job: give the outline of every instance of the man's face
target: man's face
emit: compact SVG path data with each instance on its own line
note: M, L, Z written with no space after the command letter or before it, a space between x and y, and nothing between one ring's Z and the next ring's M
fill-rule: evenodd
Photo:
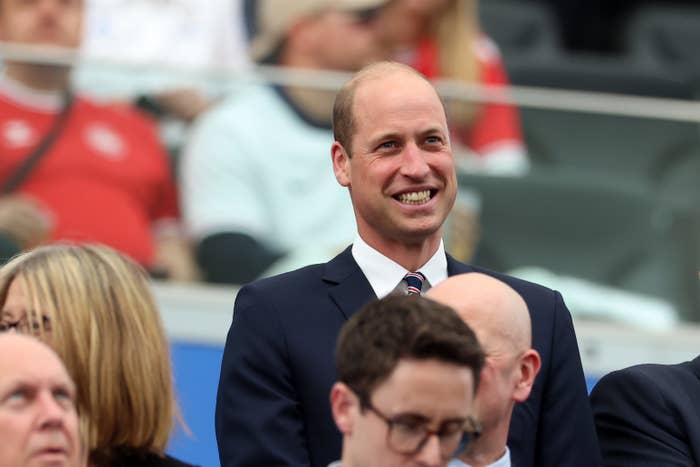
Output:
M82 0L0 0L0 40L33 45L45 45L75 48L79 46L82 33L82 22L83 4Z
M20 467L41 466L79 466L81 458L79 439L78 420L75 407L75 388L59 359L47 349L32 342L23 342L21 347L2 345L0 352L0 453L0 465Z
M334 145L334 166L339 184L349 187L359 231L365 241L373 245L392 243L407 245L423 244L428 239L439 240L441 233L441 227L455 200L457 184L444 109L432 86L419 77L402 70L377 78L370 77L359 85L354 98L355 131L352 138L351 157L336 158L338 148Z
M472 411L473 377L470 369L434 360L401 360L388 379L375 390L369 401L374 408L390 420L398 421L411 430L422 427L435 431L451 427L461 427ZM372 410L356 407L352 411L352 431L345 434L344 452L350 467L374 467L445 466L454 453L454 446L448 453L443 449L437 435L431 435L419 451L414 454L400 454L392 447L388 423ZM391 430L402 430L401 425L394 425Z
M380 48L376 29L372 27L371 20L359 14L335 10L329 10L315 17L309 25L310 45L314 58L320 66L327 69L343 71L356 71L368 64L383 58L383 50Z
M510 419L510 410L514 402L513 395L518 379L518 365L520 355L513 352L493 353L489 354L487 351L475 402L477 417L481 424L484 432L490 431L501 421Z

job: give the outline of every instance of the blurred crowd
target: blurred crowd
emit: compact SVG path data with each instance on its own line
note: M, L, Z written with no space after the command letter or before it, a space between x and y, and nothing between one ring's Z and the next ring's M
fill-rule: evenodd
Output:
M208 0L206 6L191 0L86 0L21 2L8 0L0 21L0 39L4 43L68 48L79 52L76 64L37 63L16 54L5 54L0 93L0 259L6 260L18 252L58 240L103 243L131 256L154 276L173 280L241 283L330 258L354 239L355 227L347 194L329 171L332 89L247 79L257 65L301 69L352 72L371 62L390 59L409 64L430 79L444 79L505 89L510 82L497 44L480 29L477 0L412 0L302 1ZM451 99L446 102L456 163L465 171L512 175L525 174L530 167L517 107L508 104ZM460 196L445 234L449 249L463 261L472 258L478 237L476 216L478 201ZM622 16L621 2L579 2L561 0L549 2L559 16L564 43L570 47L605 50L604 46L580 45L568 25L573 12L579 11L580 24L602 25L609 9Z
M203 8L197 1L51 1L19 2L8 0L0 20L0 38L5 43L77 49L82 60L77 65L37 63L6 54L0 92L0 145L4 154L0 168L0 255L5 261L17 252L58 240L104 243L128 254L159 278L237 283L329 258L352 239L355 230L348 197L329 172L328 148L332 139L330 116L333 92L298 86L249 84L235 78L256 64L350 73L375 60L394 59L411 65L429 77L505 86L508 82L497 46L479 30L475 0L311 1L300 2L215 0ZM463 163L488 170L523 173L528 165L515 108L507 105L454 102L449 104L454 140ZM201 70L207 70L213 79L203 79Z

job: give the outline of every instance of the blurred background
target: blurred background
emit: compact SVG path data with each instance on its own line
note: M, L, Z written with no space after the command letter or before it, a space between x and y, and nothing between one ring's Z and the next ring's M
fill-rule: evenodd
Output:
M149 267L171 341L178 393L191 434L176 434L170 451L181 459L206 466L218 465L213 420L220 361L238 286L255 278L330 259L355 236L348 196L331 178L328 98L364 61L381 58L405 61L435 80L448 110L461 193L444 231L447 250L460 259L547 285L561 291L573 316L589 388L607 371L642 362L675 363L700 353L700 71L700 1L586 0L379 1L368 8L349 8L346 2L323 2L326 9L351 14L352 24L341 24L347 36L331 39L320 25L308 26L293 5L272 12L256 0L86 0L83 41L77 54L4 43L2 59L70 65L74 89L102 103L133 106L154 122L171 166L181 206L180 231L190 260ZM0 139L18 138L17 121L9 114L0 121ZM272 89L283 98L283 104L260 96L261 87ZM362 60L350 60L362 41L372 33ZM288 199L305 206L288 219ZM318 35L326 48L306 46ZM298 60L297 49L314 59Z

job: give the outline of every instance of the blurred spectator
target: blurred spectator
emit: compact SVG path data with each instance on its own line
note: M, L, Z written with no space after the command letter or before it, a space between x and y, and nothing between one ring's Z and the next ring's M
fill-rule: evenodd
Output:
M202 116L195 126L183 158L183 203L186 223L197 244L197 257L207 279L216 282L244 283L264 274L273 274L331 258L353 239L355 227L348 195L336 182L332 172L328 149L333 140L330 124L334 92L322 90L258 85L241 91ZM352 71L378 58L381 52L371 22L372 14L385 0L313 0L298 2L283 0L260 0L248 5L255 8L251 49L254 57L259 62L306 69Z
M24 336L0 335L0 465L7 467L53 466L60 467L78 467L83 465L78 418L75 405L75 387L58 356L45 345L32 338Z
M505 88L509 83L497 46L479 30L476 0L392 0L381 12L377 21L377 28L385 44L394 51L398 60L411 65L429 78L440 78ZM492 103L482 103L448 102L446 106L453 134L453 143L458 163L471 169L520 174L527 170L529 165L522 137L519 118L515 106ZM461 154L458 148L454 143L461 143Z
M163 454L178 412L174 395L167 340L145 272L132 261L107 247L90 245L79 246L54 245L39 248L16 257L0 269L0 329L32 334L50 344L62 358L77 387L77 406L83 422L91 467L136 466L182 467L186 465Z
M514 405L526 401L530 394L536 376L539 371L541 362L538 352L531 347L531 326L529 310L522 297L504 282L480 273L469 273L452 276L429 290L427 296L456 310L458 314L475 332L484 350L486 357L475 402L477 416L482 428L481 434L449 467L511 467L510 452L506 444Z
M211 71L215 69L241 70L248 67L245 33L241 16L241 0L207 0L206 5L197 0L86 0L86 33L81 52L83 57L94 62L78 67L75 78L78 88L102 97L133 100L162 117L172 117L188 123L206 109L223 90L223 80L217 85L211 75L187 75L187 71ZM166 136L178 137L170 131Z
M69 85L70 67L14 61L8 57L0 86L0 149L2 156L0 167L0 229L11 242L21 249L30 248L46 240L98 241L115 247L150 268L161 271L173 278L187 279L193 277L194 269L189 250L179 232L177 198L167 157L156 135L154 126L137 112L125 106L104 106L72 93ZM83 9L81 0L43 0L39 2L3 0L0 18L0 40L38 46L55 46L74 48L79 46Z
M479 431L472 418L474 400L484 356L474 333L450 308L422 297L391 295L367 305L349 319L340 332L336 354L338 378L330 393L333 418L343 436L342 463L331 464L336 467L446 466L450 459L467 447Z

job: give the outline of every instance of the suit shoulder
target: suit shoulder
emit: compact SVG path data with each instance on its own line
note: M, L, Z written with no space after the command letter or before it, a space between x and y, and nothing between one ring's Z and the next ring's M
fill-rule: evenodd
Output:
M236 298L236 308L245 307L266 303L275 304L285 308L292 303L300 303L304 298L315 294L322 285L322 279L324 268L324 264L315 264L292 271L256 280L243 286L239 291Z
M491 276L504 282L517 291L522 295L526 294L535 294L543 296L551 296L557 292L545 286L506 274L497 272L477 266L472 266L474 271Z

